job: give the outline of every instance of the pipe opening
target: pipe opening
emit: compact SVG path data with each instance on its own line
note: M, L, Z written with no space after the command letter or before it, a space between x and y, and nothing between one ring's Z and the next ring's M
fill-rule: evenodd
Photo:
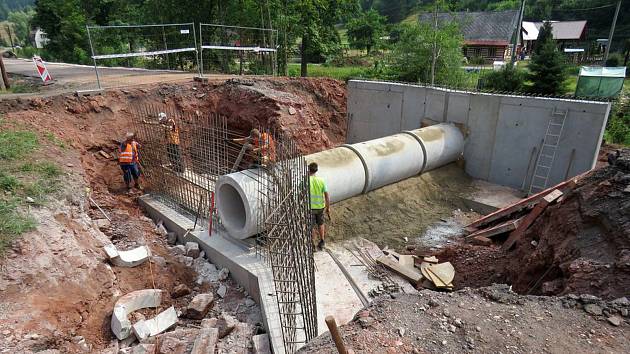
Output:
M229 184L224 184L219 187L217 194L218 206L217 204L218 210L222 211L221 214L222 221L226 227L236 229L243 229L246 224L246 215L245 204L240 194L236 188Z

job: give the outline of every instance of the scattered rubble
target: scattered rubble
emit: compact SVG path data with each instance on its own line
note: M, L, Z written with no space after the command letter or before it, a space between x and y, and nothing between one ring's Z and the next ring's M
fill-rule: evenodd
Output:
M191 319L203 319L208 312L212 306L214 302L214 296L209 293L203 293L195 296L189 304L185 311L184 316Z
M112 244L109 244L104 247L104 249L111 263L116 266L123 267L135 267L146 262L150 258L151 254L150 249L146 246L142 246L126 251L118 251L116 247Z
M132 332L132 324L128 317L133 312L143 308L152 307L157 307L161 304L163 291L155 289L148 289L144 290L140 290L129 293L117 300L112 314L111 325L112 332L120 341L130 336Z

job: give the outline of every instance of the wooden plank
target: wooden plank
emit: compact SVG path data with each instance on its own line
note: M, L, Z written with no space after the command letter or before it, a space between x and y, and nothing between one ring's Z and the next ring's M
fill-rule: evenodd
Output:
M398 261L399 264L403 267L414 268L414 259L412 255L400 255Z
M405 279L411 282L415 287L419 284L422 279L422 274L418 272L415 268L410 268L401 266L396 260L388 256L382 256L376 259L376 261L381 264L398 274Z
M508 232L515 230L519 225L522 219L521 218L514 220L510 220L492 227L478 231L470 235L466 236L466 239L471 239L477 236L482 236L488 238L502 234Z
M560 183L513 204L481 218L468 225L467 228L476 228L478 229L482 226L519 211L531 206L535 204L545 196L553 191L553 190L558 189L562 191L566 189L572 189L580 178L581 178L591 171L587 171L569 180Z
M515 230L511 232L507 240L502 246L502 250L509 250L513 245L529 227L540 215L546 208L550 204L564 194L560 190L556 189L547 195L534 207L530 213L523 218L521 223Z

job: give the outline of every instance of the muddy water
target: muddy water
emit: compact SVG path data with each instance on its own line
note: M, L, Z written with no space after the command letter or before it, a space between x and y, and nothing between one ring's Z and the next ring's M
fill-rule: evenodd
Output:
M362 237L372 241L381 247L388 246L395 249L402 249L408 244L422 241L416 239L425 233L430 226L452 216L454 210L466 208L460 198L474 190L471 179L458 167L452 164L377 190L333 204L331 208L331 216L332 220L328 222L328 240L336 241L358 237Z

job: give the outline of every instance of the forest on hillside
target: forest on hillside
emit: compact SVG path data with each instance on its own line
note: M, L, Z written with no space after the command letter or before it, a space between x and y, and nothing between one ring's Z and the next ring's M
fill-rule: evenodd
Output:
M35 0L2 0L0 3L0 21L7 19L10 12L23 10L28 7L34 5Z

